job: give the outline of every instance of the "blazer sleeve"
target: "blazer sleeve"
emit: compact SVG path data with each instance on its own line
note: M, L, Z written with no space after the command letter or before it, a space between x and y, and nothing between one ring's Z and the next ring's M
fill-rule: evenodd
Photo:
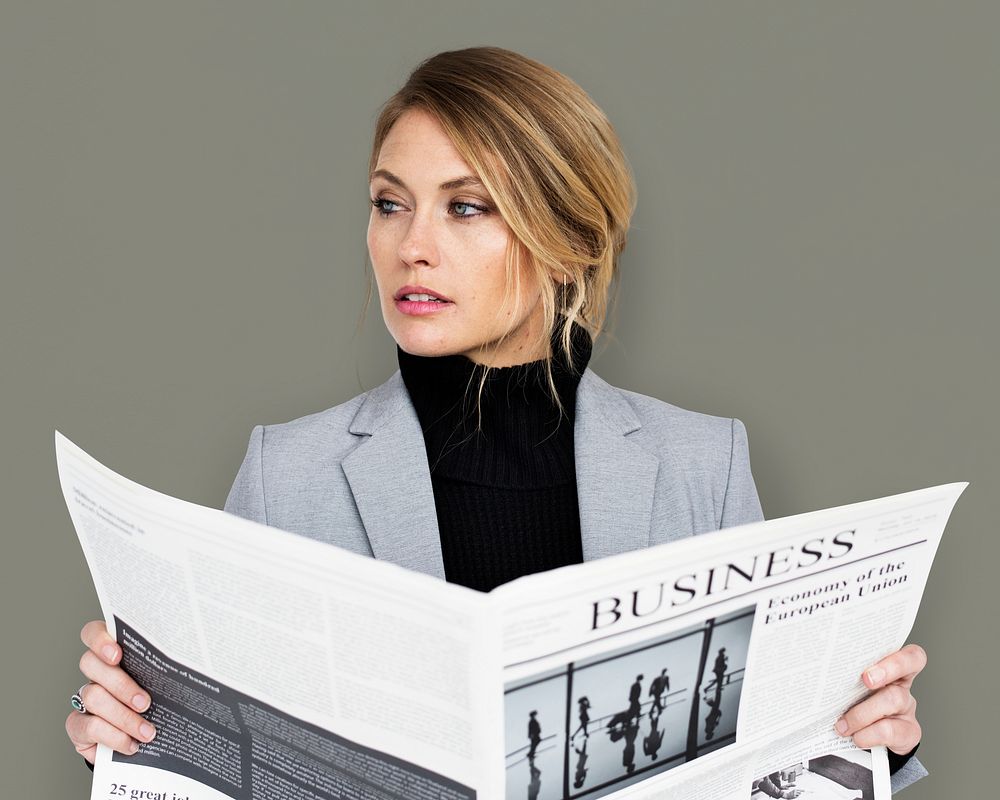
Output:
M922 764L915 756L911 756L899 770L890 775L890 779L891 789L894 794L909 786L916 781L928 775L927 771Z
M748 438L745 426L739 419L732 419L731 424L731 448L728 478L721 516L720 528L726 528L763 520L763 515L756 488L750 467Z
M258 424L252 430L246 453L225 503L224 510L235 515L268 525L263 479L263 449L264 427Z

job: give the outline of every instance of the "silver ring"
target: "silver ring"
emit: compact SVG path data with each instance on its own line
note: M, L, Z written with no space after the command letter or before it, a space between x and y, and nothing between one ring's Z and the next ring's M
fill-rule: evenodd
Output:
M87 714L87 709L82 697L82 691L92 682L87 682L80 687L77 692L71 695L70 702L72 706L79 714Z

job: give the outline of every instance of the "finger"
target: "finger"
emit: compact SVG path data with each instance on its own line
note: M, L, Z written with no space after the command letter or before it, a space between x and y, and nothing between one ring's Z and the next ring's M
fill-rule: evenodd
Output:
M96 744L103 744L123 754L128 755L135 754L140 744L123 731L118 729L102 718L91 714L81 714L74 712L67 718L66 725L67 733L78 752L85 757L92 747L96 753Z
M881 719L855 733L852 739L857 747L865 749L877 746L885 746L900 755L908 754L919 742L922 735L921 727L915 718L897 717L890 717Z
M908 689L898 684L892 684L879 690L869 697L855 705L839 718L835 724L836 731L843 736L852 735L883 718L906 715L912 716L917 704Z
M114 697L102 686L95 683L86 686L81 694L88 712L105 720L118 729L143 742L149 742L155 737L156 731L154 726L137 713L120 702Z
M884 658L864 671L862 678L868 688L875 689L901 679L907 679L911 681L927 664L927 655L923 648L915 644L908 644L901 649Z
M76 711L72 711L68 716L65 723L65 727L67 734L78 753L92 764L95 762L97 746L96 743L77 739L77 727L79 723L79 719L82 715Z
M95 620L87 623L81 630L81 639L86 646L108 664L114 665L118 663L121 657L121 649L108 632L105 623L99 620Z
M119 667L108 665L98 658L91 650L85 651L80 660L80 670L90 681L103 687L117 700L140 712L147 710L151 702L151 698L124 670Z

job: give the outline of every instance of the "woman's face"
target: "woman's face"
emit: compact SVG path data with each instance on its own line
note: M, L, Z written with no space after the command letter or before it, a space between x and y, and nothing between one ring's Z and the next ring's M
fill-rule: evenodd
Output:
M385 324L393 338L406 353L429 356L461 354L489 366L508 366L545 357L548 339L539 335L545 323L540 290L536 279L527 273L521 275L520 290L503 302L506 288L505 255L512 234L485 190L434 117L420 109L410 109L399 118L384 140L370 186L372 205L367 241ZM509 329L510 334L497 349L495 344Z

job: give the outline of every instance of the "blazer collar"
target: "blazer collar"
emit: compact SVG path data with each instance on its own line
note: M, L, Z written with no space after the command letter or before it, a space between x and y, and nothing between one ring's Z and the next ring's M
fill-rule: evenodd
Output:
M348 429L364 440L341 462L375 557L418 571L445 578L433 493L423 438L418 419L398 370L387 382L367 393ZM584 561L645 547L649 541L652 505L659 460L628 437L640 429L642 424L623 393L605 382L587 368L578 387L574 433L577 486Z

